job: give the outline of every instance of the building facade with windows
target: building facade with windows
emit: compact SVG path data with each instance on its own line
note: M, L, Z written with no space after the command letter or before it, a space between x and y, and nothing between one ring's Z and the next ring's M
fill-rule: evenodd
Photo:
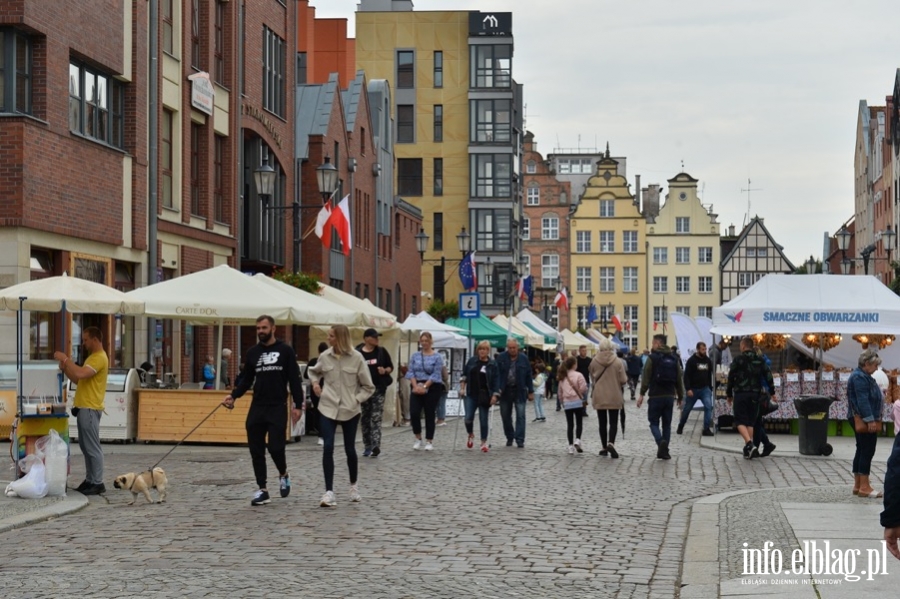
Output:
M647 221L647 256L648 260L646 284L649 294L647 319L659 332L661 326L668 332L668 312L679 312L692 317L712 318L712 309L719 305L720 226L710 207L703 206L697 192L698 180L683 172L668 180L669 190L664 203Z
M522 250L519 228L522 218L519 174L521 166L521 88L513 79L512 14L459 11L414 12L411 1L361 0L356 17L356 65L370 77L389 81L393 95L397 196L423 210L423 226L430 239L422 267L422 290L432 292L435 300L454 300L462 289L456 274L460 257L456 237L465 228L476 256L479 289L485 313L500 312L517 279L516 267ZM484 276L489 269L493 277Z
M556 148L546 156L551 169L559 181L570 183L571 188L570 203L576 203L586 188L588 180L594 175L597 162L606 157L604 152L597 149L573 148ZM626 157L611 157L618 162L616 174L626 177Z
M723 254L721 265L721 304L727 303L768 273L791 273L796 269L783 253L783 248L773 238L765 226L763 219L757 216L753 218L735 239L722 238L731 248Z
M580 200L573 208L570 218L570 305L574 327L605 329L613 334L612 315L618 315L623 326L622 338L630 347L647 346L652 330L647 321L647 304L646 223L624 176L618 174L618 161L610 157L609 149L598 162L595 174L589 179ZM592 323L588 320L589 307L588 294L592 294L598 319Z
M572 287L572 282L565 276L570 270L569 216L571 187L568 182L560 181L550 169L550 165L537 150L534 134L529 131L525 133L523 157L523 186L525 197L522 233L524 253L528 261L528 270L533 278L534 294L534 303L532 307L549 325L571 328L570 313L562 313L560 322L558 311L553 302L561 284Z

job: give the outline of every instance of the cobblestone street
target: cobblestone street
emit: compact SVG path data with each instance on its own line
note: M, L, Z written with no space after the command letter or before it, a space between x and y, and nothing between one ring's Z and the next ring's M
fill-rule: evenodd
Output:
M376 459L360 458L361 504L349 503L343 451L336 451L336 509L318 507L323 488L319 447L309 437L287 448L294 488L290 496L252 509L252 471L246 447L180 446L163 464L171 484L168 504L126 506L131 494L111 488L114 475L148 468L169 449L161 445L105 445L107 495L93 498L84 510L0 535L9 557L0 565L0 578L9 596L172 597L247 597L283 593L303 597L561 597L678 598L692 500L717 493L747 489L837 485L851 479L848 461L778 457L748 461L735 454L700 447L694 417L682 437L673 435L672 461L657 461L645 414L629 401L626 437L618 439L619 460L600 457L595 413L585 423L585 454L570 456L565 451L565 419L549 405L547 423L529 423L525 449L504 446L498 415L490 454L465 449L465 433L461 424L455 450L451 450L456 422L437 430L435 452L413 452L410 430L385 429L384 453ZM77 486L84 471L80 455L73 455L70 483ZM271 480L278 481L270 463Z

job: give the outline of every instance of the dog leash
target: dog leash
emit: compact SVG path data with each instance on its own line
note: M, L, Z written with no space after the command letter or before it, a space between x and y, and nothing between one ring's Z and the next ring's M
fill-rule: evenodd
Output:
M224 404L219 403L213 410L190 431L158 461L154 465L150 467L151 474L156 467L161 463L179 446L192 434Z

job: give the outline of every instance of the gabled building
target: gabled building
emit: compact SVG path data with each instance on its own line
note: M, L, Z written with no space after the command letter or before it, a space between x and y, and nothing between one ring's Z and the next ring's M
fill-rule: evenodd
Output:
M782 246L775 241L765 226L762 218L755 216L734 240L723 239L730 247L730 251L724 252L721 264L721 303L723 304L733 299L765 275L771 273L791 273L796 269L784 254Z
M571 265L569 273L570 309L575 320L571 325L588 328L593 324L610 326L613 315L618 314L622 318L624 341L635 348L640 344L648 347L652 333L648 312L646 248L646 222L624 176L618 174L618 161L611 158L608 147L606 154L597 164L595 173L588 181L580 200L573 206L570 218L570 239ZM590 323L588 317L589 307L588 294L592 294L597 312L597 321Z
M697 193L698 180L683 172L668 180L669 190L664 203L655 216L650 216L647 221L648 285L651 301L649 318L657 325L668 322L668 312L679 312L692 317L712 317L712 309L719 305L720 226L711 208L703 205Z

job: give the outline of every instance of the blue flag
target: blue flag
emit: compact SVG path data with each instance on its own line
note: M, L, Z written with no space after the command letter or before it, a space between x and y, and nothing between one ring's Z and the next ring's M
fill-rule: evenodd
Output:
M458 271L460 280L465 291L468 291L477 289L477 278L474 252L469 252L460 263Z
M592 304L589 308L587 316L588 327L597 320L597 315L596 306Z

